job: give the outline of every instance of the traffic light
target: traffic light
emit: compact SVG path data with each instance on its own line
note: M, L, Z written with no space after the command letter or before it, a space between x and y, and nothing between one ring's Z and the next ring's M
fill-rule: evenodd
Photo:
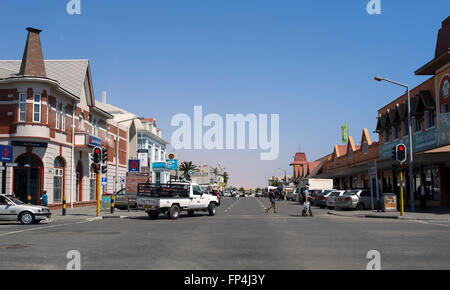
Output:
M100 167L102 168L102 174L106 174L107 172L107 166L105 165Z
M98 174L100 170L100 166L98 164L92 163L91 166L92 173L93 172L96 174Z
M92 155L91 158L95 165L96 163L97 165L101 163L101 156L102 158L101 149L99 147L95 147L92 151Z
M107 148L103 147L102 150L102 162L105 164L107 164L107 155L108 151L107 153Z
M407 160L406 147L404 144L400 144L396 146L396 159L399 163L403 163Z
M397 160L397 151L396 153L397 149L398 148L394 147L392 149L392 158L393 160Z

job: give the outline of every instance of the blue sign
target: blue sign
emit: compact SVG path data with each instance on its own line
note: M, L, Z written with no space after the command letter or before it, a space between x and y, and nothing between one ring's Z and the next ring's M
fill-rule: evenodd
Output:
M167 160L167 168L171 170L177 170L178 168L178 164L177 160L173 159L169 160Z
M140 160L129 160L129 172L140 172Z
M9 146L6 146L0 145L0 160L1 162L5 162L12 163L13 161L13 148Z
M127 183L126 182L126 181L125 177L121 177L120 179L120 183L123 184Z
M107 177L102 177L101 182L102 185L107 185Z
M88 138L88 142L87 142L89 146L97 147L101 147L102 145L102 139L91 135L88 135L87 138Z
M166 169L167 167L167 163L165 162L155 162L152 164L152 168L155 169Z

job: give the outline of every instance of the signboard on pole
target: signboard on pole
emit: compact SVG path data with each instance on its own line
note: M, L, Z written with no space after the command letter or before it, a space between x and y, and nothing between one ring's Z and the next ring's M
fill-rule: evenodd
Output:
M140 160L129 160L129 170L127 171L132 172L140 172Z
M102 177L101 182L102 185L105 186L107 185L107 177Z
M13 148L10 146L6 146L0 145L0 162L5 162L12 163L13 161Z
M170 159L166 161L167 165L167 168L171 170L177 170L178 168L178 161L175 159Z
M148 167L148 153L146 152L138 152L137 155L137 159L139 159L141 167Z

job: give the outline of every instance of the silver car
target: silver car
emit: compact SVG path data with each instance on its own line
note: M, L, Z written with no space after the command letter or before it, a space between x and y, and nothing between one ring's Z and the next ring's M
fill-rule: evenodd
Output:
M346 192L343 190L333 190L328 196L326 202L326 207L330 209L334 209L335 207L335 199L340 196L341 196Z
M335 204L336 208L347 209L353 209L362 210L367 209L371 207L371 197L370 190L362 189L353 189L347 191L341 196L337 197Z
M12 196L8 195L0 194L0 221L19 221L25 225L36 223L36 224L43 220L51 218L51 210L47 207L35 205L28 205L17 199Z
M287 193L286 198L287 200L296 201L298 200L298 190L297 188L293 190L292 190Z

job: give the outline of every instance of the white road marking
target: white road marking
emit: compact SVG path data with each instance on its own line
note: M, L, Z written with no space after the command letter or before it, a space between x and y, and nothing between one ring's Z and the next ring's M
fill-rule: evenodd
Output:
M262 206L265 211L266 209L266 208L262 202L257 198L256 199L261 206Z
M226 213L234 207L240 200L240 198L239 198L225 210L224 209L224 213Z
M450 227L450 224L443 224L435 223L431 221L430 222L426 221L416 220L411 220L411 221L422 224L431 225L439 226L444 227Z
M30 231L34 231L42 229L56 228L57 227L66 226L70 225L81 224L91 222L90 220L86 220L82 221L73 223L69 223L57 225L43 227L35 228L30 228L22 230L15 231L2 233L1 232L0 237L1 237L18 233L21 233Z

